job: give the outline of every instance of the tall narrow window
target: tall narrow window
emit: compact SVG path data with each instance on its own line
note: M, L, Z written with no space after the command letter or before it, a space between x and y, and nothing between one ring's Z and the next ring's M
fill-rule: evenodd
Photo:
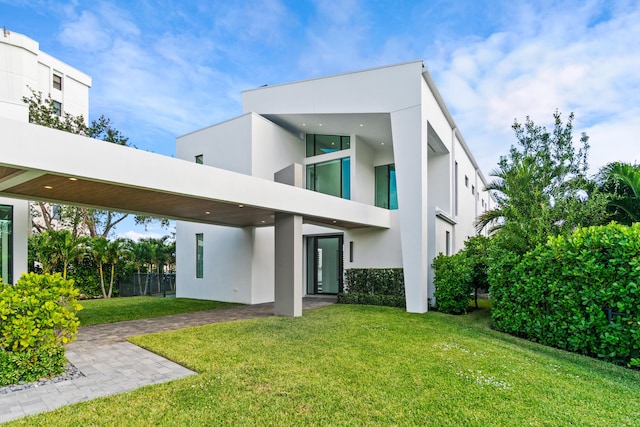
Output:
M451 246L450 231L446 231L446 234L445 239L446 237L445 246L445 255L449 256L451 253Z
M13 284L13 219L13 206L0 205L0 277L3 283Z
M63 115L62 114L62 105L61 103L57 101L53 101L53 105L56 111L56 114L59 116Z
M204 266L204 242L202 233L198 233L196 236L196 278L203 278Z
M203 164L203 155L201 154L195 156L195 162L198 164Z
M60 75L54 74L53 77L53 88L58 90L62 90L62 76Z
M306 172L306 188L315 191L347 199L350 199L350 157L313 164L307 165Z
M398 209L396 178L395 164L390 164L381 166L375 167L375 206L393 210Z

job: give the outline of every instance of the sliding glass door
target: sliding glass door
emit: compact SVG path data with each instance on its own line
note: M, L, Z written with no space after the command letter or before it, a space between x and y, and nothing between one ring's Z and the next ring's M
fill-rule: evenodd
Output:
M338 294L342 289L343 267L343 237L341 236L316 236L307 238L307 294Z

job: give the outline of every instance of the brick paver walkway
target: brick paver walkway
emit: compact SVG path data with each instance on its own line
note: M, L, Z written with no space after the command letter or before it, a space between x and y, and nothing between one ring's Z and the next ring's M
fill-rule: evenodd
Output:
M0 395L0 423L54 409L65 405L134 389L142 386L164 382L195 374L196 373L126 341L127 337L222 322L273 316L274 307L272 303L254 305L242 306L174 315L156 318L81 327L76 340L67 347L66 355L69 361L83 373L82 377ZM336 299L310 297L304 299L303 306L304 310L334 303Z

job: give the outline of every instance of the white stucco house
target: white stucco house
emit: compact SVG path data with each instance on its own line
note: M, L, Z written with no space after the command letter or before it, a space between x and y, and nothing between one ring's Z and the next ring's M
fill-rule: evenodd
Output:
M21 200L35 200L110 209L175 219L177 223L177 296L253 304L274 301L276 315L301 316L304 295L335 294L342 290L343 270L353 268L403 268L407 311L420 313L427 311L434 292L431 262L438 253L455 253L475 231L474 219L495 203L482 190L486 182L422 60L296 82L261 87L242 93L243 113L238 117L176 138L176 159L27 123L27 111L20 98L29 95L27 85L51 94L61 105L61 111L87 115L90 77L39 51L37 43L21 35L6 33L0 36L0 153L0 223L2 227L0 268L17 278L26 267L27 204Z
M61 114L66 112L75 116L82 115L88 117L90 77L65 63L41 51L37 42L23 35L4 29L0 33L0 117L28 123L28 109L22 98L32 96L31 89L41 92L45 98L50 94ZM9 198L0 196L0 277L4 283L14 283L22 273L27 271L27 236L31 229L28 201Z
M335 294L342 290L343 270L351 268L403 268L406 286L407 310L424 313L433 294L431 261L439 253L455 253L467 238L475 234L474 221L478 215L491 207L493 201L478 190L485 186L484 178L422 61L400 64L245 91L242 95L244 115L177 138L176 154L178 158L267 180L283 182L351 202L335 208L347 211L360 204L384 210L389 220L388 227L342 227L338 224L318 224L311 219L303 221L296 238L299 245L295 255L301 262L298 285L302 294ZM251 304L273 301L277 287L275 283L274 226L232 227L181 221L177 223L177 272L178 296L242 302ZM242 206L238 206L238 215L242 215Z

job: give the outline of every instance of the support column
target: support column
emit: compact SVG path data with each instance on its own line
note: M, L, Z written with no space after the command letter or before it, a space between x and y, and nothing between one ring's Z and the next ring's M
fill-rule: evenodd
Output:
M275 219L275 315L279 316L296 317L302 316L302 271L303 267L302 244L302 216L282 213L276 213Z

